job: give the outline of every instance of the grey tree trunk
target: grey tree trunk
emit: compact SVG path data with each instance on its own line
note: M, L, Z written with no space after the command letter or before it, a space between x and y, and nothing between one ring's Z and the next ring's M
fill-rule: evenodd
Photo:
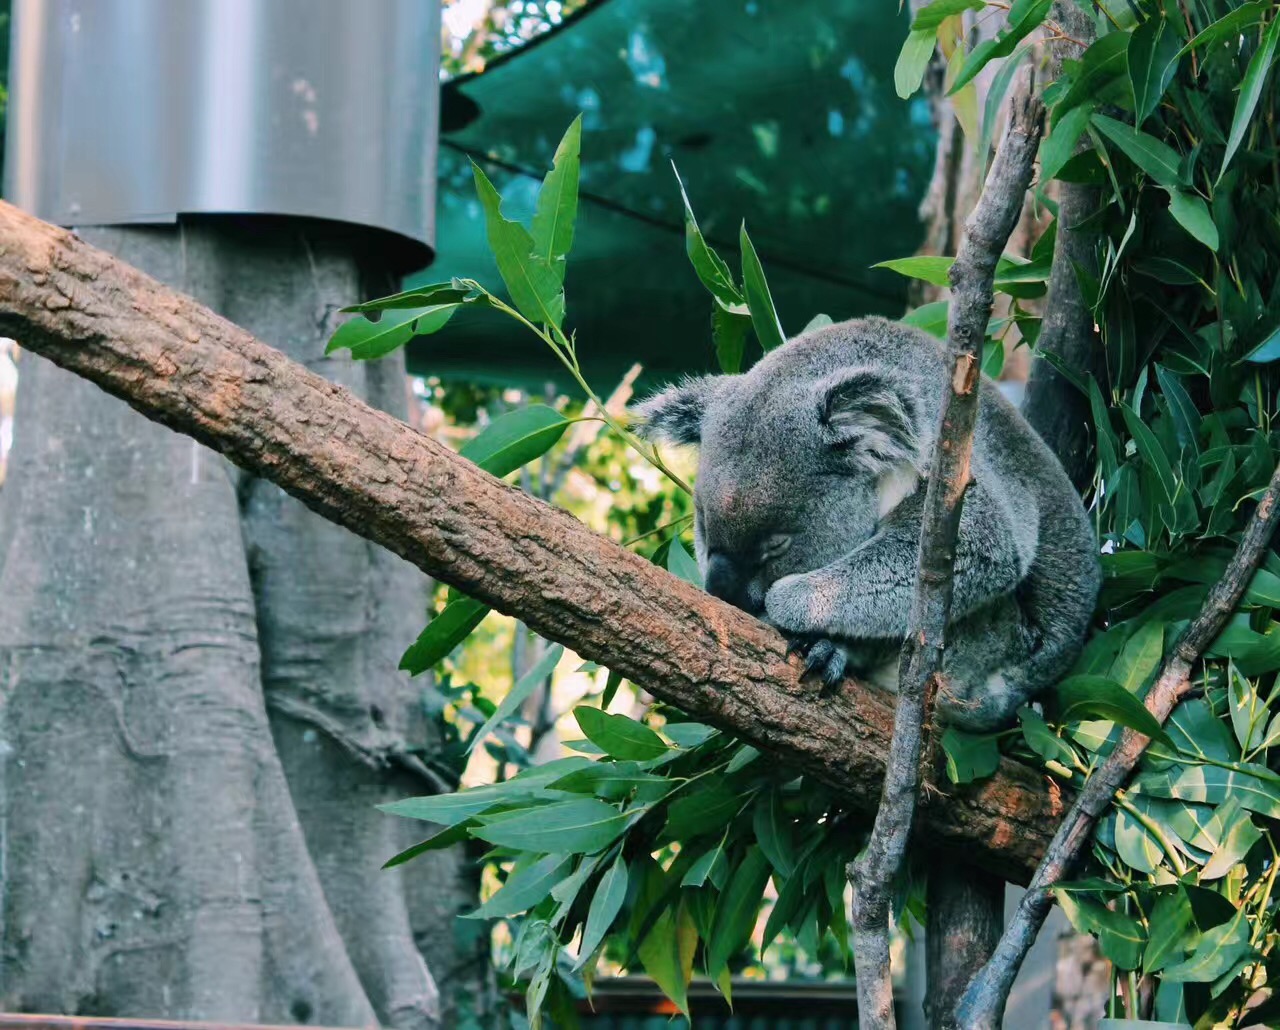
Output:
M407 896L441 920L432 933L419 925L433 959L453 969L451 914L467 905L461 855L447 854L399 874L378 867L410 841L406 824L377 813L375 803L430 789L414 772L433 740L413 686L395 665L424 619L426 581L412 566L308 512L273 486L244 475L217 455L146 420L95 387L33 357L24 363L9 476L0 497L0 720L3 730L3 937L0 955L0 1003L8 1009L220 1020L429 1027L439 1018L438 992L415 941ZM391 412L404 413L404 367L393 359L373 366L322 358L340 307L361 296L363 265L336 231L311 223L218 220L173 227L100 230L85 234Z

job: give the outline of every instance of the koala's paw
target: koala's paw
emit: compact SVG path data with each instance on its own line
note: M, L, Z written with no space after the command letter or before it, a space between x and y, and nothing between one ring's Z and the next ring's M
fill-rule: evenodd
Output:
M819 630L814 578L812 572L786 576L774 582L767 592L765 599L765 609L769 622L791 635L806 634L812 636Z
M788 652L802 656L805 662L804 677L815 675L820 678L825 690L832 690L840 683L844 676L848 663L848 652L845 646L826 638L818 638L799 636L790 636Z

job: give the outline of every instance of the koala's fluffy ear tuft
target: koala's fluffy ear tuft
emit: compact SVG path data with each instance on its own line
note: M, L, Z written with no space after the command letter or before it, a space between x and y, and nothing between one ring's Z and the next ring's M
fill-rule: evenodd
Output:
M722 376L704 376L696 378L688 378L645 400L630 410L638 420L634 428L639 435L648 440L664 440L678 444L695 444L700 442L703 417Z
M855 463L875 475L906 464L920 471L922 461L914 400L882 369L852 368L842 370L827 378L820 386L820 418L833 448L847 453Z

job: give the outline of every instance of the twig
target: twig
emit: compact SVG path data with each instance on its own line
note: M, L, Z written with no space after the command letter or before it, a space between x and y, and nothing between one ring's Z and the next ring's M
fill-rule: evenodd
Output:
M944 635L952 598L954 551L964 493L970 478L969 464L979 399L980 358L992 306L994 270L1020 214L1031 178L1043 124L1043 106L1032 96L1015 97L1001 147L985 183L983 194L968 220L950 277L953 290L947 332L953 364L931 465L922 521L918 569L911 616L899 666L899 691L881 801L867 846L849 870L853 888L853 935L860 1027L894 1028L888 949L890 898L905 855L920 785L920 763L926 703L940 685Z
M1049 889L1066 875L1091 835L1093 825L1128 778L1151 740L1135 730L1126 729L1114 751L1089 779L1052 840L992 959L967 988L956 1013L962 1030L985 1030L998 1028L1011 985L1053 902ZM1276 468L1227 569L1161 667L1155 684L1143 702L1161 726L1191 687L1190 675L1192 668L1229 618L1263 557L1275 525L1280 494L1280 466Z

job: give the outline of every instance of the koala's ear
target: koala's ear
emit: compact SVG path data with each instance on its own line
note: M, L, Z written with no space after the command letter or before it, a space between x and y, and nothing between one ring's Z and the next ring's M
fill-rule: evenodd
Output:
M634 427L636 432L645 439L667 441L679 444L697 444L701 438L702 423L706 410L725 376L704 376L697 378L688 378L645 400L631 410L639 421Z
M848 453L854 462L874 475L905 464L920 470L921 460L915 400L881 369L867 368L843 369L820 383L820 421L833 448Z

